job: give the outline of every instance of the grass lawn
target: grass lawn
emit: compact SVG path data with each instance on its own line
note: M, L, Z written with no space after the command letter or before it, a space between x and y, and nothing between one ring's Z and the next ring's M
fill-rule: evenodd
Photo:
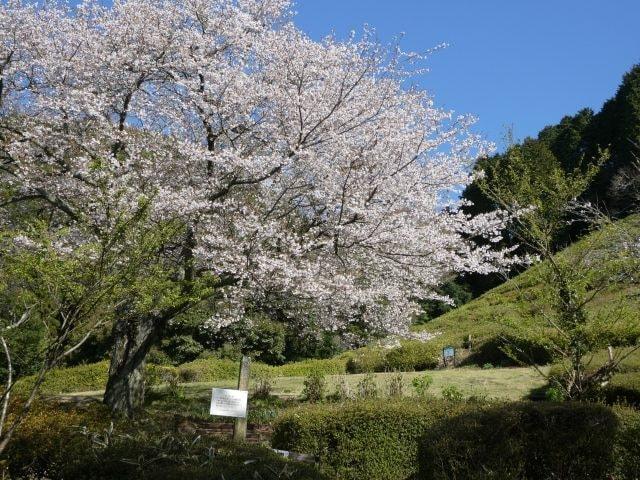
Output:
M402 373L404 381L404 396L415 395L411 383L412 379L427 374L434 379L429 391L438 397L443 387L452 385L458 388L466 397L473 395L512 400L524 399L533 389L543 386L545 382L533 368L499 368L489 369L467 368L459 368L418 372L408 372ZM204 401L210 397L210 391L212 387L227 388L236 388L235 380L221 380L216 382L194 383L185 383L181 385L187 398L194 399L200 398ZM304 377L277 377L272 380L273 388L272 394L286 398L297 397L301 395L303 389ZM353 392L357 385L367 374L352 374L350 375L335 375L327 376L327 394L335 391L336 385L343 379ZM379 396L387 395L387 385L391 377L398 374L392 373L377 373L373 375L379 391ZM101 396L101 391L80 392L64 395L69 397L86 396ZM160 391L165 387L157 387Z
M404 386L404 396L415 395L410 382L415 378L427 374L434 379L429 391L438 397L443 386L454 385L466 396L481 395L491 398L500 398L514 400L522 399L528 395L532 389L542 386L545 382L535 370L530 368L501 368L491 369L462 368L419 372L408 372L402 373ZM273 380L273 393L278 396L289 397L296 397L302 394L304 377L280 377ZM367 374L352 374L327 376L327 392L332 393L339 382L343 379L353 392L357 385ZM208 395L211 387L235 388L234 381L220 381L211 383L185 384L185 388L190 395ZM373 375L381 396L386 395L388 382L396 373L377 373Z

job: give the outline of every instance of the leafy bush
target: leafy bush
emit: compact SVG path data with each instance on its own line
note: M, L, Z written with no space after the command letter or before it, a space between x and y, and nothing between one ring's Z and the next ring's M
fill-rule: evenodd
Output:
M386 370L391 371L395 370L400 371L418 371L436 368L439 362L439 349L435 344L428 342L411 341L403 343L399 348L388 351L385 360Z
M446 385L441 389L441 394L444 399L454 402L458 402L463 400L463 395L461 391L454 385Z
M380 348L366 347L350 352L346 366L347 372L352 374L363 373L381 372L386 370L386 351Z
M226 478L236 480L274 480L283 478L301 480L320 480L325 478L314 466L291 462L262 447L235 444L219 439L212 440L178 433L168 428L162 419L146 418L135 421L121 421L111 425L107 409L100 405L92 405L83 409L46 406L39 406L17 433L7 452L7 465L10 478L33 478L93 480L140 479L160 478L202 480L216 478Z
M173 364L178 365L195 360L204 350L203 346L190 335L177 335L165 339L162 341L161 350L164 353L170 358Z
M462 404L446 404L442 402L428 402L385 398L381 399L333 404L308 405L287 411L275 422L272 443L274 447L313 454L319 458L321 468L332 477L348 480L353 479L381 480L386 479L407 479L417 471L417 455L419 441L428 425L451 410L460 410Z
M335 401L339 402L347 400L351 398L351 394L348 382L344 376L340 376L337 380L334 392L327 397L331 401Z
M200 382L211 382L224 379L230 379L237 378L239 370L239 362L234 360L213 358L207 358L205 359L198 359L180 366L178 368L179 375L183 378L189 378L193 381ZM254 373L257 368L256 365L252 363L251 368Z
M178 371L173 367L161 365L155 365L151 364L146 366L145 375L146 385L155 386L163 384L167 384L174 388L176 387L181 378Z
M365 347L350 353L346 368L349 373L364 373L398 371L418 371L436 368L439 362L439 346L431 342L405 341L399 347L388 349L377 347Z
M284 363L285 336L286 332L283 324L272 320L264 314L255 313L249 318L221 328L209 328L205 326L198 331L197 338L203 345L210 349L218 349L227 344L237 348L242 353L267 364L277 365Z
M622 443L621 438L629 435L629 429L637 432L639 418L637 413L626 412L624 417L602 405L570 403L518 403L494 406L486 405L476 409L469 405L462 414L442 419L426 430L419 453L420 468L418 477L439 480L455 478L494 479L517 479L540 480L552 478L580 479L593 478L611 478L615 471L621 474L616 479L635 478L635 473L628 477L624 472L631 473L640 451L638 442ZM618 454L613 456L614 445Z
M52 369L47 375L41 387L41 393L52 394L86 391L92 391L104 389L108 377L109 361L98 362L98 363L83 365L67 368L60 368ZM24 392L31 388L34 381L34 377L26 377L18 382L15 387L17 392Z
M426 396L429 388L433 382L433 378L427 374L426 374L416 377L412 380L412 385L418 397L422 397Z
M438 400L383 399L335 404L309 405L287 411L276 421L272 443L276 447L318 455L322 470L336 478L384 480L413 478L438 479L488 479L607 478L611 475L618 480L635 480L640 463L640 413L621 407L611 408L600 405L569 403L554 404L525 402L517 403L455 402Z
M341 355L337 357L328 359L311 359L289 363L283 365L270 368L274 376L283 376L287 377L294 376L306 376L314 372L320 372L326 375L331 375L346 374L347 357Z
M147 381L151 385L173 382L176 374L181 382L210 382L237 378L239 367L238 361L234 360L214 358L201 358L177 367L148 364L146 373L148 377ZM53 394L101 390L105 387L108 376L109 361L104 361L96 363L65 368L54 369L49 372L41 388L41 392L47 394ZM346 372L346 357L341 356L331 359L312 359L274 367L257 362L252 363L251 371L254 375L267 374L271 376L305 376L315 371L321 372L326 375L342 374ZM17 383L15 388L18 393L27 391L33 383L34 377L25 377Z
M317 371L313 371L305 379L302 394L303 398L312 403L320 402L324 399L326 387L326 379L324 373Z
M260 373L262 374L254 375L253 379L254 387L253 395L255 398L266 399L270 397L272 392L273 386L273 378L270 374L266 373Z
M33 374L37 372L41 365L43 360L42 351L45 345L45 339L46 333L44 325L39 322L27 322L20 328L10 330L4 334L12 356L13 379L19 378ZM3 352L2 360L0 363L0 383L4 384L6 380L8 372L6 363ZM2 311L3 307L0 307L0 314L5 315Z

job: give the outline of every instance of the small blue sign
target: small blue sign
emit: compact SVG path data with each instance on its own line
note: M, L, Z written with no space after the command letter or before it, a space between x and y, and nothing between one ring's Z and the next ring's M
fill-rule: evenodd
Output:
M450 358L454 358L455 356L455 348L451 346L446 346L448 347L443 348L443 356L445 359Z

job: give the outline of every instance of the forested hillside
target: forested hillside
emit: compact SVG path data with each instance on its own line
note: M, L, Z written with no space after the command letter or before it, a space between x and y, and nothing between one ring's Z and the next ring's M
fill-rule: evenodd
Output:
M508 139L509 145L504 152L480 159L475 168L484 172L486 181L489 186L497 179L511 178L515 188L521 187L517 183L530 182L532 177L542 187L547 186L552 179L550 172L557 168L570 175L574 171L584 171L598 165L600 169L581 199L596 205L614 218L623 218L637 209L640 189L640 171L637 163L640 153L640 65L635 65L625 74L615 95L607 101L597 113L588 108L562 118L559 123L543 128L534 139L529 137L517 142L512 138ZM482 275L472 274L458 277L443 288L443 293L451 294L459 304L504 282L500 275ZM494 210L498 205L481 189L477 180L466 188L462 196L472 204L464 208L467 213L476 214ZM585 232L583 223L574 218L567 218L568 227L555 238L555 250L561 250L582 236ZM432 318L449 309L443 306L427 303L426 316ZM506 237L504 241L505 246L517 244L517 239ZM530 175L522 175L522 165L529 169ZM522 198L522 204L526 205L528 199ZM512 171L516 166L518 171L514 176Z

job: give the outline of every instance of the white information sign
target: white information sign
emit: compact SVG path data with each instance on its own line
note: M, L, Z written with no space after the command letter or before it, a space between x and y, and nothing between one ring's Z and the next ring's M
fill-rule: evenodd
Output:
M212 388L212 397L210 410L210 414L213 415L233 417L240 418L246 418L248 391L229 389Z

